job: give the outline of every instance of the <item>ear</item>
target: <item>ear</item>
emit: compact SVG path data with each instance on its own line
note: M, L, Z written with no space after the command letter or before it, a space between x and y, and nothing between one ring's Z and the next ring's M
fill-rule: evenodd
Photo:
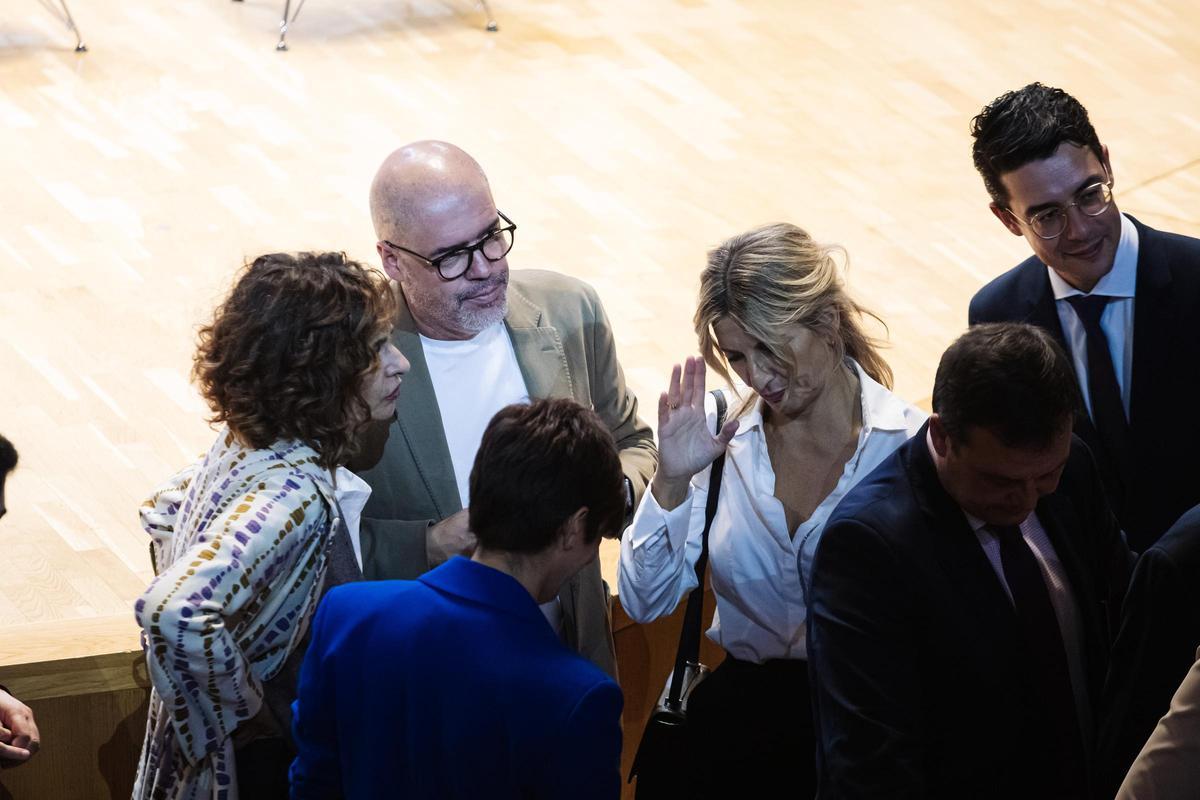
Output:
M1115 177L1111 165L1109 152L1107 146L1101 143L1101 162L1109 177L1109 179L1115 186Z
M996 217L1013 235L1022 236L1023 232L1021 228L1014 218L1011 212L994 202L989 205L990 210Z
M400 266L398 257L393 250L379 241L376 245L376 249L381 261L382 268L387 276L398 283L402 282L402 272Z
M583 505L564 521L560 528L559 537L559 547L565 552L573 551L586 546L587 521L588 511L587 507Z
M943 425L939 414L935 413L929 418L929 429L930 437L934 450L939 457L945 458L949 451L950 447L950 442L949 437Z

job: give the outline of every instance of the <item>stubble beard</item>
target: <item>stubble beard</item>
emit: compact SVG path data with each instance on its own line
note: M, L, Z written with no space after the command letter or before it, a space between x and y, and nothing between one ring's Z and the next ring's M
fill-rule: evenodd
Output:
M480 287L472 287L471 292L465 292L455 298L455 315L458 326L467 331L476 334L503 320L507 312L507 290L508 276L506 274L497 280L489 280L484 292L489 291L499 283L503 288L499 300L494 304L485 308L473 307L467 304L469 297L480 294Z

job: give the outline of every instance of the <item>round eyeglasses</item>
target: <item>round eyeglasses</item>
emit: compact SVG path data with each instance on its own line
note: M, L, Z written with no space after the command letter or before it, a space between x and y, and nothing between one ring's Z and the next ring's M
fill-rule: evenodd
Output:
M1077 207L1082 214L1093 217L1103 214L1112 204L1112 180L1090 185L1081 190L1072 202L1042 210L1025 220L1016 215L1011 209L1007 209L1013 218L1029 227L1040 239L1054 239L1064 232L1068 223L1068 210L1072 207Z
M505 257L512 248L517 225L501 212L497 211L498 217L497 228L473 243L463 245L432 259L414 251L385 240L381 243L393 249L401 251L416 258L436 270L439 276L446 281L451 281L460 277L468 271L476 252L480 254L490 262L495 262ZM505 225L500 225L501 219Z

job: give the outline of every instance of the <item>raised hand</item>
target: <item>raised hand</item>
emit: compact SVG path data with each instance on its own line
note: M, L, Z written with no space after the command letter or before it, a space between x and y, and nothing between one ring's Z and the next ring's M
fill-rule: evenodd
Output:
M686 495L687 485L691 478L710 464L724 451L738 428L737 420L728 420L715 437L708 427L705 411L705 364L700 357L688 357L683 365L673 366L668 390L660 395L658 413L659 465L651 487L656 500L666 511L678 506Z

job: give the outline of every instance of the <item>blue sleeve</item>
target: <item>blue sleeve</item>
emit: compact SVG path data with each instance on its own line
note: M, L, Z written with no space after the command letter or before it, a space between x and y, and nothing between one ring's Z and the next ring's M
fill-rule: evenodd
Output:
M622 740L620 724L623 696L617 685L610 680L604 680L588 690L569 715L560 742L558 756L551 760L552 770L545 797L564 800L616 800L620 797L621 781L620 767Z
M290 767L290 799L341 798L340 764L330 671L326 663L327 637L331 625L336 627L336 623L329 618L336 615L329 601L335 598L336 589L321 602L313 622L311 640L304 659L298 683L297 698L293 703L293 734L298 754Z

